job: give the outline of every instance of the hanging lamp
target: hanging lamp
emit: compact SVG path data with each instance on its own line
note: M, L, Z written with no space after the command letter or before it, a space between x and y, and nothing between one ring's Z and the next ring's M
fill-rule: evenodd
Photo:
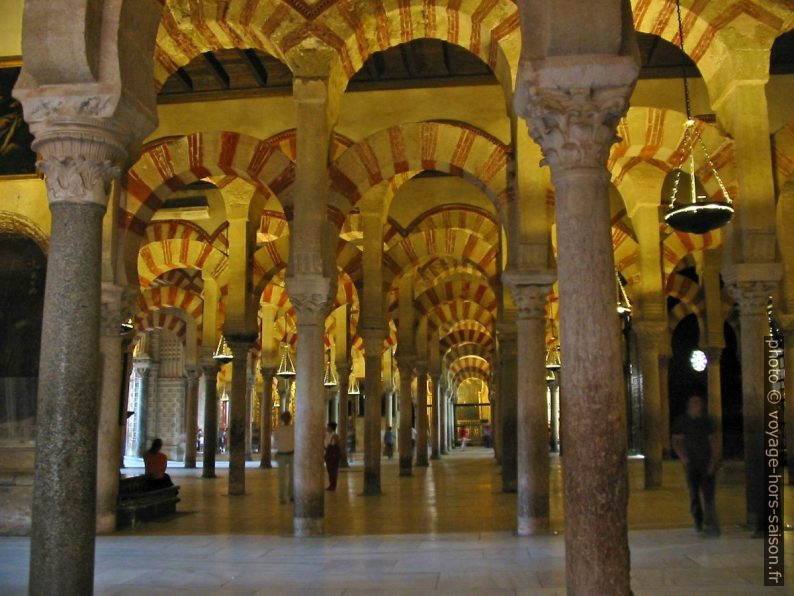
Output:
M213 353L213 358L219 365L223 365L233 360L233 355L222 333L218 345L214 354Z
M559 346L555 346L557 347L547 348L546 353L545 363L545 367L547 371L552 372L558 371L561 367L561 363L559 351Z
M129 316L129 318L121 322L120 335L124 335L132 331L134 327L133 318Z
M337 378L333 370L331 359L331 353L329 349L328 354L328 358L326 364L323 382L324 387L329 388L335 387L337 384Z
M676 230L696 234L703 234L724 226L731 220L734 212L731 199L715 167L691 113L691 105L689 89L684 60L682 56L682 74L686 115L684 130L682 155L678 167L670 172L666 180L665 188L672 188L667 201L668 205L664 218L666 223ZM723 201L714 200L709 197L695 173L695 159L694 155L696 150L700 150L724 197ZM680 47L683 55L684 49L684 41L681 13L680 0L676 0L676 5ZM688 172L684 171L683 167L688 167Z
M617 270L615 270L617 290L617 311L620 316L629 316L632 311L632 306L626 293L625 288L621 280L620 275Z
M359 384L358 379L355 375L351 373L351 374L348 392L349 395L360 395L360 388Z
M281 343L281 357L279 366L276 375L277 377L287 379L295 377L296 371L289 352L289 346L285 343Z

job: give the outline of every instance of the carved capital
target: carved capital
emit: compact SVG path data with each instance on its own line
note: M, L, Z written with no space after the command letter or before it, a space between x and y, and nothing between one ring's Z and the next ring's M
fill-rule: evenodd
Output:
M631 86L601 87L530 87L528 95L529 105L526 111L528 127L531 136L542 148L544 156L543 165L548 164L554 171L576 168L605 168L610 148L618 139L615 131L620 118L627 112Z
M272 382L273 377L274 378L278 368L272 367L261 367L260 372L265 383Z
M545 317L545 308L551 285L518 285L512 284L508 286L516 306L518 319L541 319Z
M123 334L121 326L124 321L130 318L132 312L134 300L137 292L128 289L123 287L108 283L103 283L101 291L100 330L102 336L111 337L119 337Z
M641 320L634 320L632 327L638 337L640 350L650 349L659 352L663 352L664 344L668 341L667 328L667 323L662 320Z
M49 158L38 161L36 166L44 173L48 194L48 199L51 204L64 202L96 204L104 208L107 206L109 188L111 180L120 176L120 169L108 160L98 161L88 160L81 157L74 158L68 157L64 159Z
M740 316L767 316L767 309L769 297L774 293L777 287L777 283L769 281L737 281L730 284L731 291L735 299L739 305Z
M329 278L318 275L303 276L298 275L287 278L286 282L288 294L291 302L297 313L298 325L324 325L325 318L329 311L331 304L331 282Z
M189 384L196 383L200 377L202 373L202 368L199 366L190 364L185 366L185 375L187 379Z
M235 362L245 361L248 353L256 341L258 335L254 333L252 334L227 334L225 338L234 357Z

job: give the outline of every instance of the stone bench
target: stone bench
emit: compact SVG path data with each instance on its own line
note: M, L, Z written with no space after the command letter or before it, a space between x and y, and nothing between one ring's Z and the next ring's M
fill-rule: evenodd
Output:
M138 521L144 521L175 513L177 504L180 500L178 495L180 487L176 485L157 489L151 489L145 475L120 478L119 493L117 509L117 526L130 525L134 527Z

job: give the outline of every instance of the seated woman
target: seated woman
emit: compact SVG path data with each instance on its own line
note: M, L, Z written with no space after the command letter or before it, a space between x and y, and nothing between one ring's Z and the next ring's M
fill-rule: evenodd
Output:
M160 452L162 445L162 440L158 438L153 440L150 449L145 452L143 456L147 481L151 489L158 489L173 486L170 476L166 473L167 463L167 459L166 455Z

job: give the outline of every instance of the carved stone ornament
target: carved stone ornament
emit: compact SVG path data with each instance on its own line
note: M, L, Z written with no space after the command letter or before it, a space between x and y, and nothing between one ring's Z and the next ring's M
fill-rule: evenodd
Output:
M519 319L536 319L545 317L545 306L551 286L547 285L511 285L510 289L517 311L517 315Z
M619 140L615 132L619 120L627 111L631 87L627 86L600 88L545 88L533 87L529 89L530 105L528 112L528 123L530 135L541 146L544 156L542 164L551 166L552 170L576 168L605 168L611 145Z
M327 295L323 293L314 293L310 294L305 294L289 295L290 299L297 313L297 321L298 325L304 324L315 325L322 325L329 310L330 302Z
M767 307L769 298L776 290L778 284L774 282L762 281L743 281L730 284L733 295L739 305L739 310L740 316L767 316Z
M82 203L93 203L106 208L108 198L109 186L112 179L120 176L120 169L108 160L100 161L89 160L81 157L60 159L53 157L38 161L37 166L45 176L50 204L61 202Z

